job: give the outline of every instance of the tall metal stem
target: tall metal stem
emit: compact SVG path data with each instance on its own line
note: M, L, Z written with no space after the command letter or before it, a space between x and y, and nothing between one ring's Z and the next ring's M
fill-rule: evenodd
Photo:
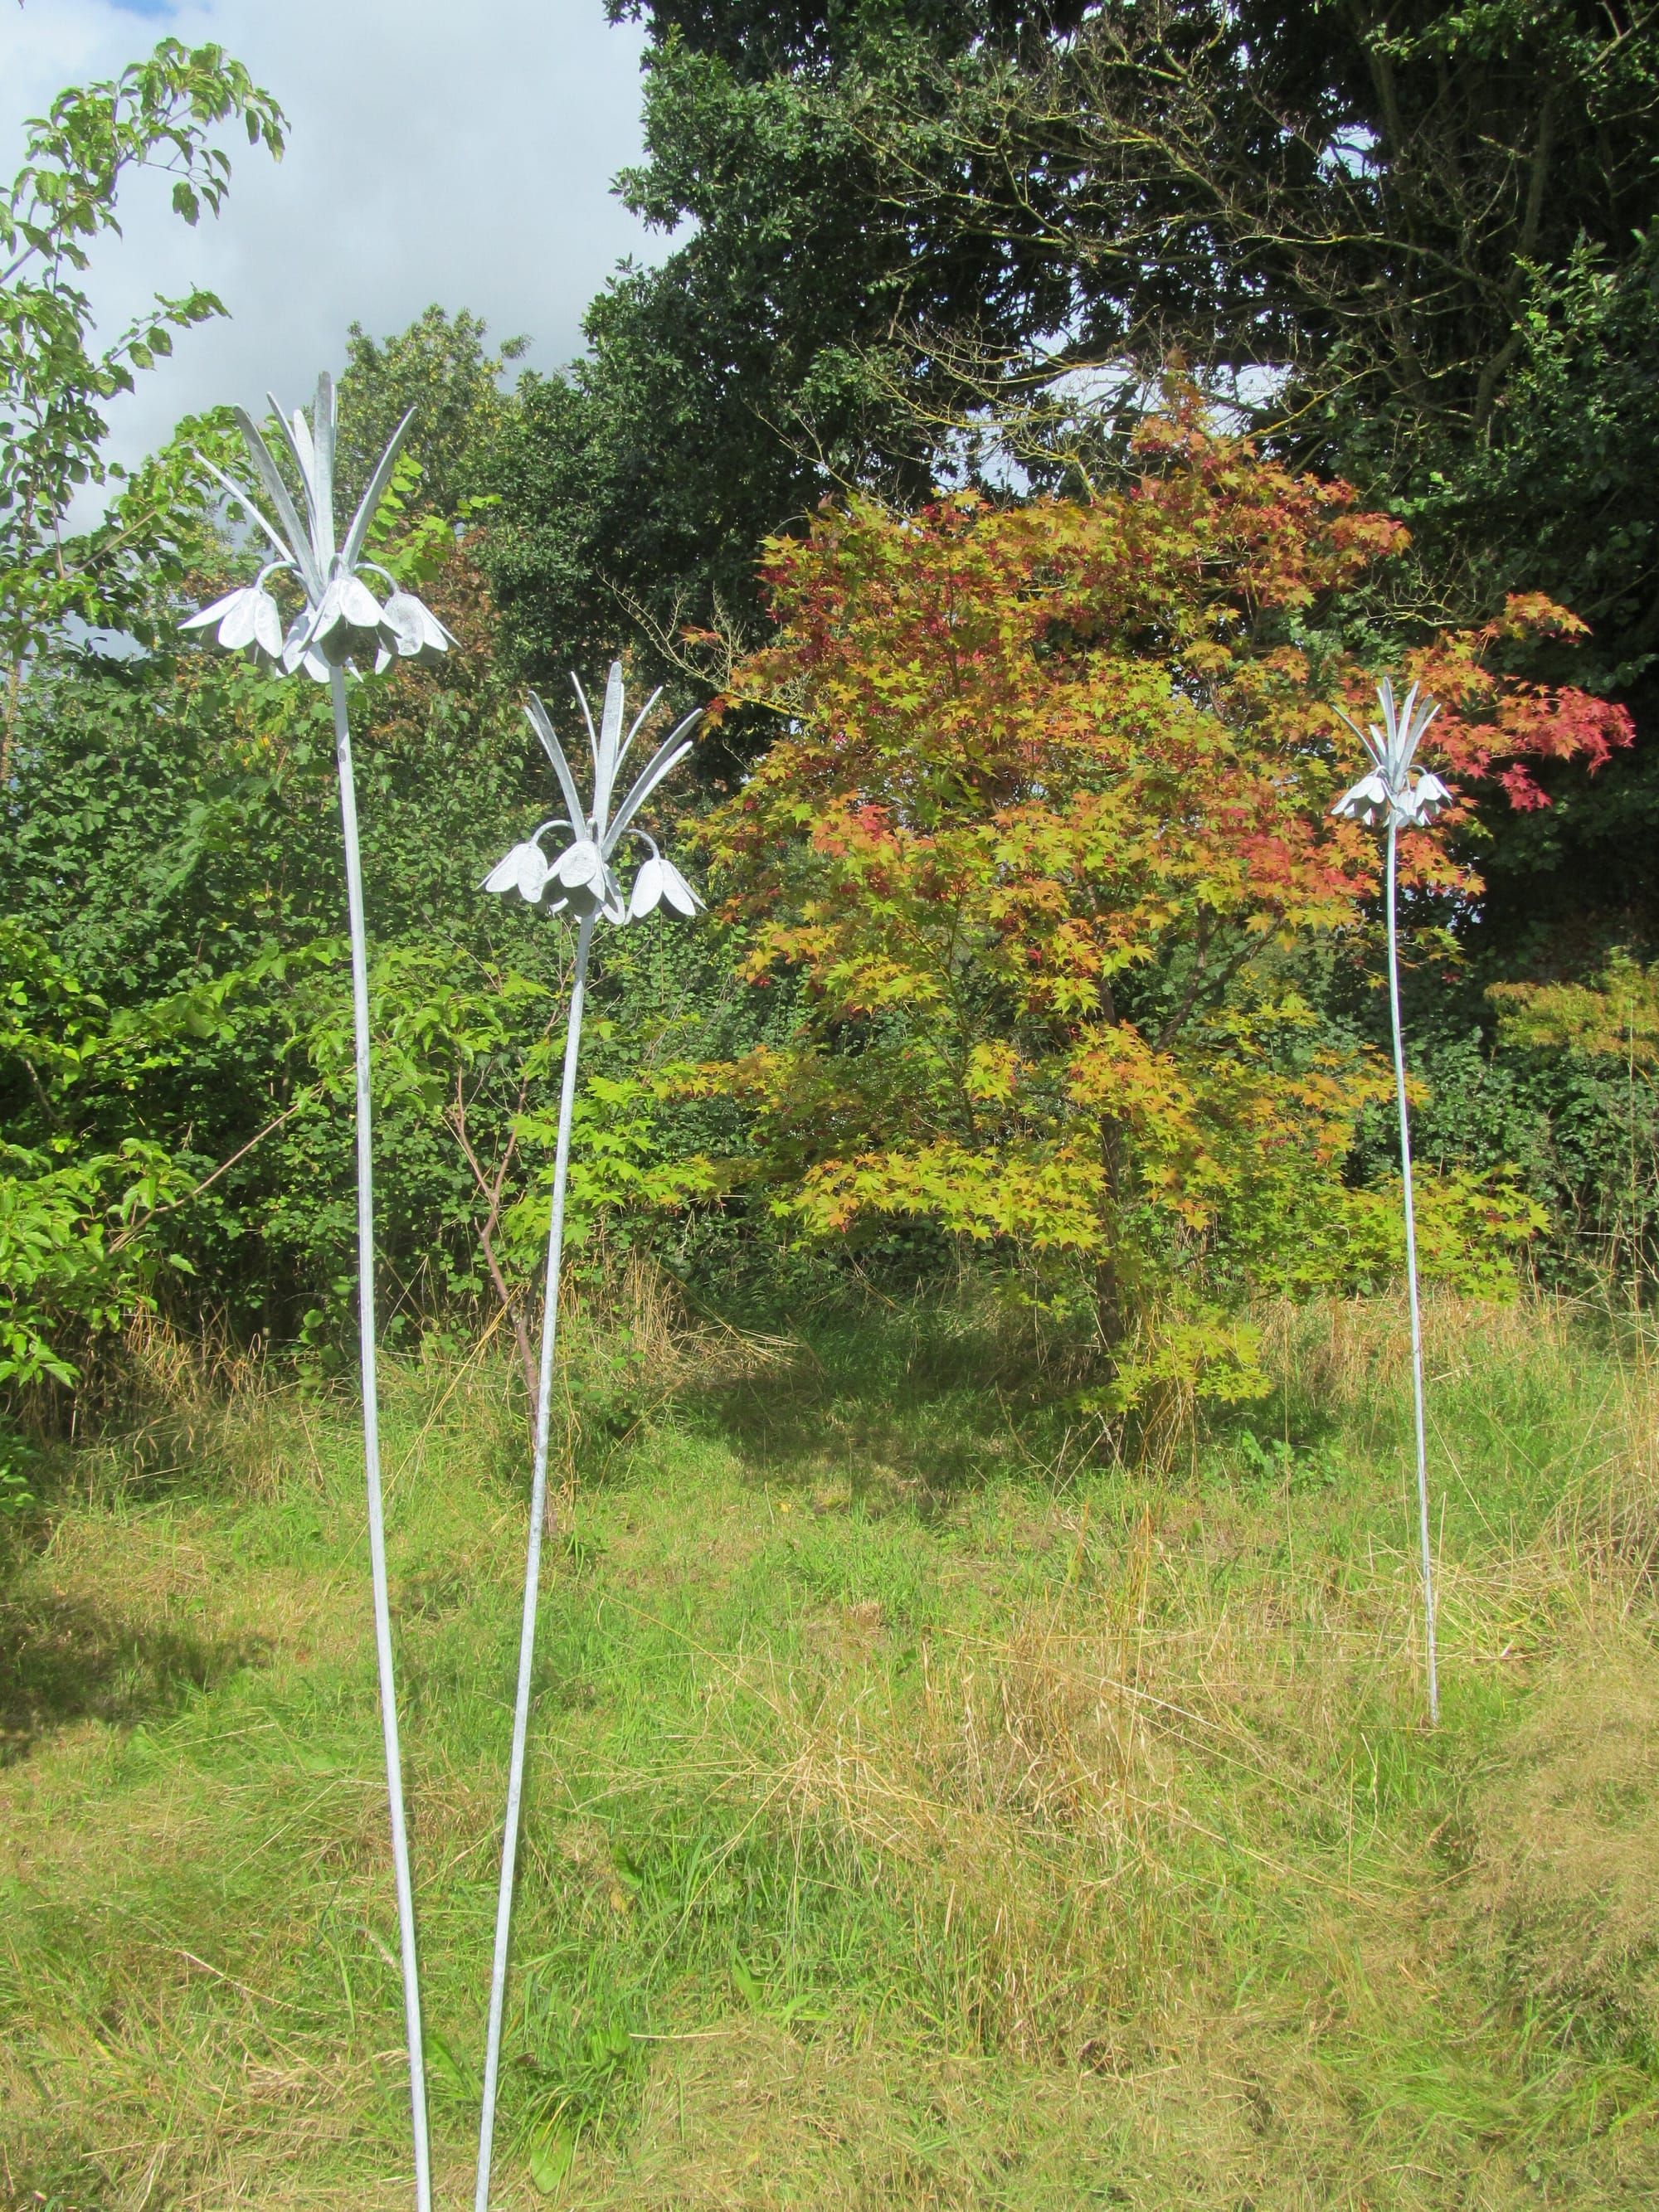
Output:
M527 1735L544 1513L551 1387L556 1330L567 1175L587 968L595 918L588 917L580 927L562 1073L542 1329L526 1571L489 2007L475 2205L476 2212L488 2212L511 1917Z
M380 1479L376 1358L369 1017L365 921L354 779L343 670L334 668L331 681L345 857L351 949L356 1061L360 1343L368 1514L380 1705L398 1904L412 2116L417 2212L431 2212L430 2160L412 1886L401 1770Z
M1436 1638L1436 1610L1426 1470L1425 1395L1419 1302L1415 1246L1413 1180L1400 998L1396 916L1396 865L1397 825L1390 817L1387 855L1387 918L1389 991L1401 1145L1414 1400L1416 1458L1421 1550L1428 1697L1431 1724L1437 1726L1439 1713Z

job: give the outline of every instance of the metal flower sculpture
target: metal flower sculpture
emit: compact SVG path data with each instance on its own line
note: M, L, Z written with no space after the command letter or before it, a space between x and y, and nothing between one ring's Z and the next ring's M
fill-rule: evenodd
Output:
M1436 1611L1426 1471L1425 1396L1409 1128L1401 1015L1396 914L1397 834L1401 827L1426 827L1454 796L1433 773L1423 772L1413 780L1411 772L1418 743L1440 709L1413 685L1402 704L1397 704L1391 680L1384 678L1376 691L1383 726L1362 729L1344 713L1342 719L1360 740L1373 769L1335 802L1333 813L1370 824L1382 811L1387 824L1386 906L1389 994L1400 1135L1411 1333L1427 1685L1431 1723L1437 1725L1439 1710L1436 1641Z
M520 1814L544 1514L550 1412L569 1148L589 955L597 923L620 927L664 904L689 919L702 902L633 818L689 750L700 709L678 723L613 811L613 794L629 749L660 695L654 692L623 739L623 681L621 663L611 664L598 732L580 683L572 678L588 734L593 769L592 806L586 808L547 710L532 694L526 711L553 768L567 811L544 822L490 871L480 888L518 896L547 913L568 915L579 926L558 1119L540 1352L527 1561L490 1996L475 2212L487 2212L516 1856ZM615 866L624 840L636 840L649 848L625 898ZM570 842L550 859L541 842L555 828L568 831Z
M328 375L319 379L311 422L298 410L287 420L271 401L284 449L301 486L304 520L264 438L246 411L235 416L276 520L212 464L205 464L237 506L248 513L276 551L252 585L234 591L182 624L186 630L211 631L221 648L246 652L270 673L303 672L331 687L339 781L351 949L356 1070L360 1341L368 1523L380 1692L395 1869L410 2086L417 2207L430 2212L431 2183L415 1923L396 1704L380 1481L374 1307L370 1050L364 909L346 689L347 671L356 658L373 653L377 671L398 659L431 665L454 641L431 611L362 552L414 416L405 416L383 453L343 540L337 538L333 497L337 400ZM285 573L303 594L303 605L287 626L267 584ZM382 579L392 590L382 604L364 580L365 573Z

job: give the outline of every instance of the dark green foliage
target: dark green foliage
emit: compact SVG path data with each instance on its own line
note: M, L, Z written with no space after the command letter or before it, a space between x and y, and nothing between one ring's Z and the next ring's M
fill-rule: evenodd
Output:
M1474 975L1426 958L1402 979L1411 1070L1425 1096L1413 1119L1414 1154L1441 1173L1464 1167L1483 1176L1510 1166L1547 1212L1551 1227L1531 1249L1528 1264L1540 1280L1554 1289L1626 1304L1647 1299L1656 1282L1659 1105L1648 1071L1613 1055L1594 1058L1504 1036L1498 1012ZM1398 1135L1391 1109L1372 1108L1364 1115L1352 1170L1362 1181L1397 1172ZM1387 1009L1381 989L1348 1001L1348 1016L1380 1050L1387 1045Z
M1063 313L1066 278L1039 242L1011 254L970 235L952 220L898 224L877 219L879 184L858 117L825 106L822 88L856 58L912 40L904 9L875 8L817 18L730 9L653 17L646 92L647 161L621 179L626 203L656 229L690 233L655 270L623 270L588 312L589 356L557 378L526 377L490 481L503 503L488 562L499 603L530 669L542 676L630 638L666 661L683 624L750 634L760 618L753 565L763 535L798 525L828 490L855 482L908 501L927 491L942 463L939 422L961 404L965 387L948 359L916 349L911 333L937 323L1013 345L1040 298L1045 318ZM924 25L945 53L962 52L983 29L1018 25L1015 11L937 8Z
M1298 460L1346 477L1410 522L1419 550L1378 613L1419 621L1484 619L1510 591L1546 591L1593 623L1597 681L1637 709L1640 744L1595 781L1562 773L1552 815L1491 820L1495 933L1651 931L1651 655L1659 638L1659 454L1654 447L1652 250L1659 30L1645 9L1625 22L1582 5L1289 10L1188 0L1096 9L883 5L788 9L616 0L647 27L646 162L623 180L629 203L658 226L696 225L658 271L627 274L592 310L591 358L532 404L494 573L514 630L538 665L586 642L630 634L659 647L678 624L754 626L747 563L762 532L787 527L828 489L854 483L908 501L926 478L976 468L1000 441L1037 478L1074 485L1121 464L1123 430L1171 349L1240 402ZM1056 380L1082 365L1112 371L1101 386Z
M170 1222L170 1243L193 1271L167 1294L179 1316L331 1349L348 1307L353 1223L350 1047L337 792L326 696L310 684L265 681L244 666L193 653L118 662L83 657L40 670L24 696L10 840L0 859L0 913L28 915L76 997L41 1018L69 1057L88 993L123 1047L86 1056L46 1101L15 1053L0 1065L9 1137L36 1148L58 1139L111 1161L126 1143L158 1148L182 1188L206 1185ZM510 693L495 677L473 571L463 552L453 558L433 595L466 647L442 673L363 684L352 692L377 1046L377 1215L391 1335L462 1301L495 1299L477 1231L489 1210L460 1135L488 1182L505 1158L497 1247L513 1284L538 1278L558 1066L571 939L564 925L478 890L487 867L546 810L547 769ZM645 1170L698 1155L725 1109L656 1102L648 1080L662 1063L744 1050L779 1000L736 987L723 932L679 933L659 919L601 943L587 1048L576 1229L674 1197ZM731 1246L719 1199L659 1226L655 1240L695 1273Z

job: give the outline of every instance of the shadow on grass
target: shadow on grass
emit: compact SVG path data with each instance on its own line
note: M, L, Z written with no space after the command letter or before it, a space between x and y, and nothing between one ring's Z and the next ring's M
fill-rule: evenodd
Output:
M125 1726L172 1714L198 1692L211 1689L243 1668L264 1663L264 1641L257 1636L204 1639L172 1628L121 1620L81 1596L33 1592L0 1599L0 1766L26 1756L42 1736L76 1720L91 1718Z
M844 1483L854 1497L874 1508L902 1502L925 1516L945 1510L953 1498L1018 1464L1031 1466L1048 1426L1063 1424L1064 1383L1057 1380L1046 1405L1019 1364L1025 1347L1013 1348L995 1329L952 1330L937 1316L897 1309L888 1328L872 1330L868 1321L797 1334L794 1358L765 1373L700 1394L706 1416L745 1463L754 1480L781 1484Z

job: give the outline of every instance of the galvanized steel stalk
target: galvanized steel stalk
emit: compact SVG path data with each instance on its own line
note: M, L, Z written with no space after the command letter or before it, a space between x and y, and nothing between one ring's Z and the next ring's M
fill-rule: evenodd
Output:
M476 2212L487 2212L509 1948L511 1916L527 1736L545 1499L552 1375L556 1333L567 1175L588 960L597 915L589 914L580 926L563 1068L556 1153L542 1330L526 1583L489 2005L475 2204Z
M1427 1686L1431 1723L1437 1726L1439 1717L1436 1636L1436 1610L1426 1470L1425 1394L1420 1316L1414 1230L1414 1212L1409 1127L1400 1000L1396 919L1396 866L1397 825L1391 813L1389 828L1387 854L1387 927L1390 1006L1400 1133L1414 1402L1416 1463L1420 1534Z
M351 951L356 1082L360 1342L368 1517L380 1694L399 1927L418 2212L431 2212L430 2164L413 1898L403 1786L391 1629L378 1431L369 1016L364 908L344 672L337 665L330 672L344 847Z

